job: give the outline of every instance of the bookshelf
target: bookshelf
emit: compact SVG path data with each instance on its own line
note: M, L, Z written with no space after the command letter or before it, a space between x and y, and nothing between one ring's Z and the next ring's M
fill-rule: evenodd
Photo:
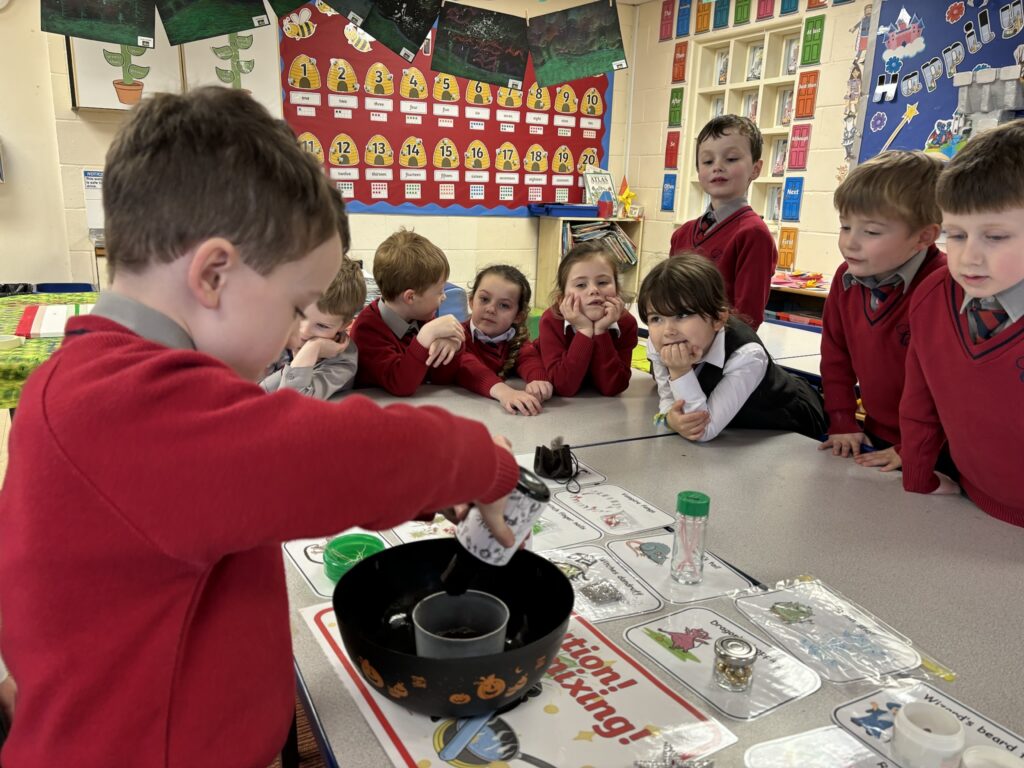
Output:
M794 222L781 222L783 188L790 171L787 165L796 108L796 94L801 71L799 61L802 27L800 18L760 26L756 29L729 29L716 37L696 38L696 50L691 42L690 55L695 58L696 98L689 99L687 123L695 132L716 114L729 113L749 117L760 127L764 140L762 154L763 166L761 174L751 185L748 195L752 208L763 217L773 235L778 236L780 225L797 226ZM689 156L680 190L679 223L698 217L706 208L709 201L699 184L693 158Z
M563 246L563 232L566 226L574 226L607 222L615 224L631 240L635 248L638 261L642 252L643 220L615 217L607 219L596 218L554 217L540 216L539 223L536 274L536 289L534 293L534 307L545 308L549 305L549 295L555 289L558 265L564 253ZM639 288L640 264L619 265L619 279L621 291L631 298L635 296Z

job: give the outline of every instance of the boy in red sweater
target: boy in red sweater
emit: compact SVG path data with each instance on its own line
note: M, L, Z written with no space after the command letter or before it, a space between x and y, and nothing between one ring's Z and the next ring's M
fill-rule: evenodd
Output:
M746 196L749 184L761 174L763 138L757 126L747 118L728 114L712 118L701 130L697 138L695 161L701 186L711 199L708 210L698 218L684 223L671 237L670 255L689 252L700 253L715 263L724 278L728 299L741 318L755 329L762 323L778 255L774 239L761 218L747 203Z
M387 238L375 251L372 273L382 296L361 310L349 332L359 351L359 364L356 376L356 386L379 386L395 396L411 396L422 383L453 384L458 373L460 352L464 341L464 329L457 319L450 315L434 317L445 297L444 286L449 274L449 264L442 250L420 234L402 229Z
M819 448L830 449L835 456L854 457L859 464L888 471L900 468L899 404L903 389L906 353L910 338L908 315L912 296L930 274L945 269L945 256L933 245L941 227L942 215L935 200L935 186L943 165L939 157L921 152L893 151L884 153L854 168L833 194L840 221L839 247L844 261L835 274L824 310L821 349L821 370L826 412L829 418L829 437ZM858 382L866 416L864 430L856 419ZM874 447L875 452L862 452L862 446Z
M476 498L491 520L519 475L514 458L480 426L439 409L378 406L359 396L332 405L288 390L269 397L254 383L284 346L302 309L318 298L339 268L343 249L327 181L315 160L300 150L290 130L244 92L210 87L184 95L158 94L139 105L107 153L103 199L112 290L102 293L92 314L69 321L63 346L25 383L10 441L10 461L0 500L0 601L2 654L18 684L17 714L2 754L3 766L130 766L268 765L279 751L293 716L294 676L281 541L326 535L355 525L383 529L432 510ZM423 451L408 435L438 435L446 451Z
M1021 443L1024 432L1024 268L1024 120L1015 120L971 138L949 163L937 183L937 197L947 235L948 269L930 276L915 294L910 309L911 341L907 359L906 383L900 406L900 422L903 441L903 483L905 490L923 493L957 492L956 484L932 470L945 439L960 475L960 482L968 497L988 514L1015 525L1024 526L1024 480L1021 473Z

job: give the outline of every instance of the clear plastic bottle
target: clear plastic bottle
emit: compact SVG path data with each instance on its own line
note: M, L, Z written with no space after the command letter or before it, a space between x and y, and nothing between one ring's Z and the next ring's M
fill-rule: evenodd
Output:
M673 579L682 584L699 584L703 578L704 555L706 546L706 530L710 501L708 495L695 491L682 491L677 496L677 519L675 529L670 573Z

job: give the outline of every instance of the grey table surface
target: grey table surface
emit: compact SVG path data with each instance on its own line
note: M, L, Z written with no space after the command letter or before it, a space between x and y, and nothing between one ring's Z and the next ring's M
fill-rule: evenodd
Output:
M711 443L697 446L672 436L580 448L577 456L619 485L670 512L679 489L703 490L712 497L709 550L766 584L810 573L909 637L921 653L935 658L959 673L955 683L935 682L940 689L1014 731L1024 731L1024 645L1019 588L1024 570L1024 530L992 519L961 497L923 497L902 492L898 474L884 474L817 451L814 441L795 435L729 430ZM328 744L340 766L387 766L389 761L295 608L321 602L289 564L286 569L293 610L294 654ZM866 692L864 688L842 688L825 682L819 691L754 721L740 722L716 715L740 740L714 756L716 766L743 766L743 752L753 744L829 724L833 708ZM628 627L658 615L654 613L599 624L601 630L619 643ZM700 603L746 626L729 598ZM706 712L715 711L686 688L661 678ZM653 668L644 655L623 643L635 658ZM679 605L665 604L660 613L679 611Z
M764 322L757 328L757 334L774 360L779 360L794 357L799 357L807 355L820 354L821 334L816 332L769 322Z

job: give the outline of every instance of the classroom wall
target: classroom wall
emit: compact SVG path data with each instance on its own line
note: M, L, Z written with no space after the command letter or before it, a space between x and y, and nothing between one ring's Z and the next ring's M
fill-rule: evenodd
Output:
M93 280L93 257L85 217L82 170L102 167L107 148L127 113L71 109L70 83L63 37L39 32L39 4L18 1L5 11L0 24L0 61L9 64L1 71L35 73L39 83L20 81L16 87L34 95L33 111L4 112L3 120L11 120L13 129L0 122L0 141L19 133L38 143L45 139L49 142L30 153L35 166L30 175L46 187L32 198L23 187L6 186L8 195L17 199L17 207L35 212L29 220L17 217L23 237L5 227L0 230L0 244L8 244L4 254L10 254L4 280ZM375 245L402 225L426 235L446 251L452 267L451 281L469 285L479 267L498 261L516 265L534 281L537 239L537 219L526 217L462 217L359 214L352 216L353 256L371 266ZM622 176L633 68L615 75L608 165L616 179ZM549 12L579 4L584 0L530 0L501 0L487 3L469 2L500 11L520 14L533 10ZM632 59L634 22L638 6L621 4L619 12L627 58ZM546 295L551 286L540 286L539 290ZM4 200L5 189L0 186L0 201ZM52 254L44 261L39 255ZM0 218L9 212L0 209Z
M846 165L841 145L844 102L854 51L853 27L859 23L869 2L859 1L810 12L803 11L776 18L770 22L756 22L678 39L689 39L688 63L679 158L679 188L683 187L694 161L694 141L704 121L690 121L696 96L695 46L717 43L768 25L779 26L823 13L826 19L820 66L800 68L821 70L808 159L808 171L797 174L805 177L800 222L782 224L799 228L796 269L833 273L842 261L837 246L838 220L832 206L832 195ZM659 43L661 3L651 2L638 7L637 56L633 66L641 75L636 83L631 112L633 116L630 159L627 165L627 174L646 216L642 267L644 272L667 255L672 231L685 220L680 190L675 212L660 212L663 174L676 171L663 167L668 109L671 87L672 61L676 39ZM765 173L771 160L767 155ZM769 226L776 235L778 226ZM770 150L766 141L765 154Z
M69 275L67 239L57 166L57 142L53 116L50 69L47 65L47 35L39 30L39 3L13 2L0 12L0 78L3 84L0 112L0 133L6 182L0 185L0 282L30 282L66 280Z

